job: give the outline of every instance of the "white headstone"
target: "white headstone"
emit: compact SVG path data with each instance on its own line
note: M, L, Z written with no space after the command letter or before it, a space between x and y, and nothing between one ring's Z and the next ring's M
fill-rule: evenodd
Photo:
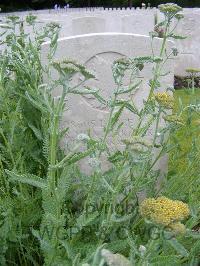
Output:
M105 19L98 17L90 16L86 17L82 17L78 18L72 20L72 29L73 35L78 35L83 34L94 33L105 32L106 30L106 26Z
M176 40L176 45L180 53L178 59L176 63L175 70L177 75L186 75L185 69L188 68L192 67L196 68L200 68L200 51L199 47L200 41L200 14L195 12L196 11L190 11L190 14L189 12L184 14L184 19L183 19L178 27L177 32L179 35L186 36L187 38L183 40Z
M140 13L136 13L122 17L122 32L125 33L130 33L143 34L148 35L151 30L152 32L154 27L154 23L153 14L149 13L148 13L145 11L141 11L142 13L144 12L144 19L142 19L142 17Z
M112 65L115 60L124 57L148 56L151 52L150 39L146 36L130 34L106 33L104 34L93 34L83 35L59 39L57 52L55 56L57 60L62 60L68 58L75 60L84 65L95 74L96 79L89 82L85 85L101 89L100 90L100 94L108 101L116 86L113 80L111 68ZM62 125L70 128L69 135L68 134L69 139L75 139L79 133L87 133L90 128L91 131L91 135L97 138L103 137L103 129L107 120L109 111L107 107L98 102L93 96L77 96L70 96L67 101L66 108L62 121ZM135 93L131 96L139 110L143 104L143 100L147 98L149 91L148 81L152 76L151 67L148 66L143 69L140 76L144 78L142 84ZM113 149L123 147L120 140L130 135L131 126L137 121L133 114L126 110L120 120L124 122L125 126L119 133L117 138L114 143L112 138L110 142ZM173 62L171 62L166 64L163 72L170 72L162 81L162 89L173 85ZM42 51L44 61L47 56L49 43L44 43ZM158 53L161 43L161 39L156 39L154 43L154 48ZM59 97L60 91L56 91L54 95ZM166 164L166 159L159 164L162 165ZM171 43L167 44L170 48ZM87 165L85 170L87 171Z

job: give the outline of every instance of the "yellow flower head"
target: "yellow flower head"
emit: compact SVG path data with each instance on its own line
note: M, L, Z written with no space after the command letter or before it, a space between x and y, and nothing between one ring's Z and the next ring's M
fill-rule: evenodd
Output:
M175 233L176 235L180 234L184 234L186 233L186 229L185 225L180 222L175 222L177 223L173 223L169 225L169 229Z
M183 201L172 200L165 197L159 197L156 199L152 198L148 198L143 201L140 206L140 214L145 218L150 220L155 223L160 224L158 225L168 226L173 223L178 222L188 217L189 215L189 210L188 205L182 202Z
M159 105L168 109L172 109L174 105L174 99L169 93L165 92L159 92L154 95L155 99L159 104Z

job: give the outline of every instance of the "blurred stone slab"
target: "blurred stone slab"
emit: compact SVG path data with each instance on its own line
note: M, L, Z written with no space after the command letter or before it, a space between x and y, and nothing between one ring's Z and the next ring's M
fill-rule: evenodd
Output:
M153 13L148 11L147 12L140 10L142 11L131 15L127 15L123 17L122 18L122 31L123 33L127 33L142 34L149 35L149 31L150 32L153 30L154 26L154 18ZM144 18L142 18L142 17L142 12L144 16Z
M177 61L175 67L175 71L176 75L182 75L182 76L186 75L185 69L193 67L194 68L200 68L200 8L197 12L195 9L191 9L191 10L184 13L184 18L180 23L177 29L177 33L180 35L188 37L187 38L183 40L176 40L176 45L180 53Z
M95 74L96 79L86 83L87 86L99 88L102 96L107 100L109 100L116 86L113 80L111 66L115 60L124 57L129 57L146 56L151 54L150 38L146 36L130 34L107 33L103 34L90 34L64 38L60 38L58 42L58 46L55 59L59 60L68 59L72 59L84 65ZM76 139L79 134L83 133L87 134L89 129L92 136L98 139L103 136L103 129L107 121L109 112L108 108L97 101L94 97L74 95L68 97L66 104L66 109L62 121L62 125L70 128L68 136L69 139ZM120 121L124 123L124 127L118 132L117 136L108 136L108 140L113 150L122 148L123 146L121 140L129 136L131 129L135 124L137 120L133 114L126 110L121 117ZM152 77L152 66L148 65L140 72L140 76L143 80L141 85L131 97L137 107L141 109L143 102L147 97L149 93L149 87L148 82ZM174 77L173 60L171 60L164 66L163 73L169 73L168 75L162 78L162 90L164 90L168 87L172 87ZM44 62L48 52L49 43L45 43L42 50L42 54ZM159 52L161 44L161 39L155 39L154 44L154 50ZM54 92L54 96L60 96L60 91L58 90ZM170 41L168 44L168 50L173 45ZM162 165L166 165L166 163L162 161ZM152 132L149 133L151 136Z
M54 10L44 10L32 11L33 14L38 16L38 20L44 23L47 23L53 21L59 23L62 27L60 34L60 37L67 37L81 34L105 32L118 32L125 33L144 34L148 35L149 31L153 30L154 22L154 15L157 13L159 20L163 18L160 12L155 8L145 10L140 8L123 10L111 9L102 10L95 8L71 8L67 10L62 9L58 11ZM176 62L175 69L175 75L186 75L185 68L192 67L200 68L200 51L199 47L200 39L200 8L184 8L183 11L184 17L177 29L178 34L186 35L188 39L182 40L176 40L176 45L180 53ZM23 18L31 12L26 12L0 13L0 20L4 20L7 15L18 15ZM96 23L91 21L96 18ZM101 19L106 20L101 24Z
M72 20L72 29L73 35L78 35L92 33L96 33L105 32L106 30L106 26L105 19L100 17L90 16L86 17L77 18Z

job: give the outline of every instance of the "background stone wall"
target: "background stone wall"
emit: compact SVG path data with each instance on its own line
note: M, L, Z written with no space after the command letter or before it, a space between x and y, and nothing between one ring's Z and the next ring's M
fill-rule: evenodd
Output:
M134 8L130 9L117 9L89 8L69 8L71 9L51 10L42 10L33 12L38 16L38 20L44 23L54 21L62 25L60 37L68 37L78 35L93 33L115 32L122 33L129 33L147 35L153 30L154 24L155 14L158 14L158 18L160 16L157 8L147 9ZM176 41L175 44L180 52L175 64L175 75L179 75L186 76L185 69L189 67L195 67L200 68L200 50L199 46L200 42L200 8L185 8L183 12L185 16L183 20L177 28L177 33L188 36L185 40ZM28 14L28 12L15 12L16 15L24 16ZM2 13L0 16L0 20L7 15Z

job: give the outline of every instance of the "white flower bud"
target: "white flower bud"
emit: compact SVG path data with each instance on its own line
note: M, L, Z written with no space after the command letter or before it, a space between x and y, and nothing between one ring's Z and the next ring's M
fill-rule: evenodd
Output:
M94 158L90 158L89 160L89 164L90 166L95 168L100 166L100 161L98 159Z
M139 249L139 253L140 252L143 257L146 252L146 247L142 245L140 245Z
M77 138L79 141L87 141L91 138L86 134L82 133L78 135Z

